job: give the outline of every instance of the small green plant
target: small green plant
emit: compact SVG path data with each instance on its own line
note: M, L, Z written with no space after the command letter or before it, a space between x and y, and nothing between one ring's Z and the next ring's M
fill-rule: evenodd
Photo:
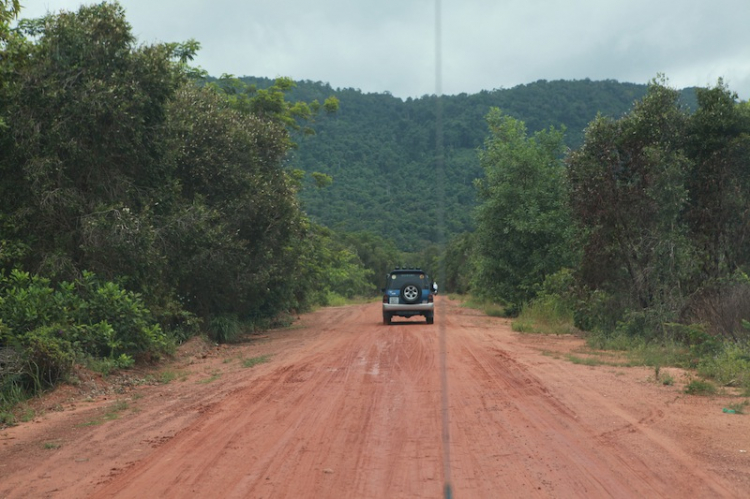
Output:
M489 300L483 299L470 295L461 304L462 307L470 308L483 311L486 315L496 317L507 317L508 315L506 310L503 305Z
M27 422L31 421L36 417L36 413L33 409L29 407L25 407L22 412L20 416L20 420L23 422Z
M95 419L76 425L77 428L80 428L99 425L103 423L103 420L99 419Z
M613 355L607 352L599 351L584 351L579 352L584 354L587 356L581 356L571 353L566 354L565 357L568 361L578 365L597 366L607 366L616 367L629 366L630 364L621 360L619 355Z
M709 381L694 379L688 383L685 389L685 393L691 395L698 395L702 396L711 395L715 394L717 391L716 386Z
M28 394L23 387L22 375L18 374L15 375L6 375L0 379L3 383L0 386L0 423L4 422L3 414L11 415L13 407L29 398ZM13 421L7 422L10 424L16 423L13 417Z
M167 384L174 380L178 377L177 373L174 371L169 370L165 370L165 371L160 372L158 378L158 382L162 384Z
M580 365L593 366L597 366L604 365L607 364L603 361L594 357L582 357L571 354L567 354L567 359L574 364Z
M483 307L483 310L486 315L492 317L506 317L507 313L504 307L495 303L489 303Z
M671 386L674 385L674 378L671 374L667 373L663 375L662 374L660 381L663 385L667 386Z
M0 273L0 342L7 358L11 353L17 370L12 372L14 379L0 379L0 410L8 411L6 406L15 395L14 391L19 386L27 398L67 378L74 363L88 360L91 368L106 375L114 369L124 369L132 366L136 355L146 353L153 359L168 349L168 339L139 294L124 289L118 284L101 280L85 270L76 282L59 282L53 285L51 280L14 268L9 274Z
M210 318L208 325L208 330L210 335L213 340L219 343L230 343L236 341L239 336L242 332L242 325L235 315L221 315Z
M347 298L337 293L329 291L326 295L325 300L328 306L332 307L341 306L347 305L349 302Z
M110 406L104 415L104 419L109 421L117 419L119 417L119 413L128 409L129 405L126 400L118 400Z
M576 332L573 319L573 313L564 300L557 295L543 295L534 300L523 308L517 319L513 321L512 326L513 330L519 332L524 332L561 335L564 334L571 334Z
M120 412L128 409L129 405L127 401L125 400L117 400L115 403L110 406L110 410L116 412Z
M134 362L130 357L124 354L122 356L129 358L130 362L126 361L124 365L121 365L118 359L106 358L100 358L89 356L85 359L85 364L88 369L99 373L106 377L110 375L111 373L119 369L132 366Z
M698 364L698 373L702 376L710 378L714 380L722 386L734 386L750 388L750 349L746 346L742 346L735 344L724 344L711 355L702 358Z
M200 380L196 383L203 384L207 384L212 382L215 381L221 377L221 372L215 371L214 371L210 377L202 380Z
M44 442L43 448L47 450L57 449L61 447L61 444L56 442L46 442L45 444Z
M270 355L264 355L246 359L242 359L242 367L249 368L259 364L268 362L270 359Z
M654 378L656 382L666 386L670 386L674 384L674 377L670 373L666 373L662 374L661 371L661 367L658 363L654 367L654 372L655 374Z
M595 332L587 335L587 343L589 347L600 350L608 350L625 351L632 350L644 342L643 339L635 337L630 337L621 332L615 332L610 334L606 334L599 332Z

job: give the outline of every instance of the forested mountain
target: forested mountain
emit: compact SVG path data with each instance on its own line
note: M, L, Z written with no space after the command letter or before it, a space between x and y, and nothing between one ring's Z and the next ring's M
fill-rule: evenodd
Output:
M404 251L415 251L438 240L436 208L442 201L448 235L471 229L475 196L474 180L482 175L476 151L488 134L485 118L491 107L498 107L506 114L524 122L531 133L553 126L566 128L564 140L567 146L575 149L582 143L584 129L597 114L618 118L628 111L634 102L645 94L647 86L613 81L541 81L512 88L442 97L446 187L444 200L437 199L435 181L436 96L402 100L387 93L375 94L349 88L337 90L322 82L300 81L287 98L309 102L335 95L341 104L337 114L319 119L312 127L317 133L314 137L301 135L296 138L298 147L291 157L289 166L309 172L322 172L333 176L333 184L323 189L307 188L300 194L304 208L313 219L327 226L348 231L367 230L391 239ZM245 82L264 88L272 84L272 80L246 77ZM694 108L693 91L683 91L686 104Z

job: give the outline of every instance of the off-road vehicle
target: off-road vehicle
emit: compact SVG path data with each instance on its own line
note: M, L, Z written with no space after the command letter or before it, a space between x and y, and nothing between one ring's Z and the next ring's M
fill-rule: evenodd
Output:
M432 282L425 272L417 268L398 268L387 274L386 284L383 290L383 300L382 311L384 324L391 324L393 316L408 317L419 315L425 316L427 324L434 324L434 296L432 292Z

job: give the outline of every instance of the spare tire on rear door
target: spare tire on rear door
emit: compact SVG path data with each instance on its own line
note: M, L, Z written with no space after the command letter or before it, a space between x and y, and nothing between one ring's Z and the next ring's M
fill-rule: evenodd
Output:
M401 289L401 296L404 302L409 304L413 304L418 302L421 297L421 290L419 285L414 283L406 283Z

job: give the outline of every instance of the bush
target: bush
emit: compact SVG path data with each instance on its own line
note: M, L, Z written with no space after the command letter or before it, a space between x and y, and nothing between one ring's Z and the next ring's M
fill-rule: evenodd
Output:
M642 337L629 335L621 331L617 331L608 333L600 332L587 333L587 344L592 348L603 350L625 351L634 352L641 352L650 347L650 344Z
M714 336L719 336L725 339L737 342L742 341L750 341L750 329L743 327L743 322L750 318L750 278L742 272L730 277L705 286L691 297L681 314L681 322L692 322L705 324L708 333Z
M747 345L743 346L732 344L724 344L721 351L712 356L701 359L698 365L698 371L700 375L714 380L722 386L739 386L750 390L750 349Z
M517 320L513 321L513 329L520 332L548 333L557 334L570 334L577 331L573 324L573 313L566 300L557 294L544 294L535 299L523 308Z
M138 294L130 292L111 282L101 282L92 273L84 273L82 278L72 283L62 281L53 287L50 280L14 269L8 276L0 276L0 348L5 352L14 352L20 367L8 373L0 365L0 396L6 401L17 398L14 394L19 389L33 393L53 385L66 376L76 359L108 359L106 369L132 367L136 355L154 356L165 352L168 347L167 338Z
M574 326L584 331L610 333L614 331L624 312L622 304L616 298L604 291L600 290L593 291L582 291L576 303L574 309Z
M691 353L694 358L701 358L718 354L724 347L724 343L720 338L707 333L704 326L700 324L689 324L665 323L665 329L667 337L684 344L690 348Z
M236 341L239 336L242 332L242 324L235 315L221 315L210 318L208 325L208 331L211 338L218 343L228 343Z
M711 383L707 381L701 380L693 380L688 383L685 389L685 393L692 395L711 395L716 393L716 387Z
M23 339L23 351L22 355L24 368L22 373L32 385L33 391L39 391L45 388L53 386L67 375L72 367L75 359L75 354L71 344L63 338L65 332L57 326L43 326L27 334Z
M493 317L508 317L511 315L512 309L508 309L506 304L496 302L490 299L479 297L475 295L467 295L461 306L480 310L487 315Z
M66 309L75 308L75 305L70 302L65 289L58 293L51 287L49 279L30 275L29 273L14 269L8 276L0 277L0 319L8 329L15 334L27 332L48 324L66 322Z
M94 355L114 357L124 354L132 355L144 352L162 353L168 348L166 336L144 304L139 294L122 289L118 284L111 282L100 282L92 273L84 272L83 278L77 282L79 294L84 301L74 317L76 323L84 325L89 340L94 340L88 352Z

